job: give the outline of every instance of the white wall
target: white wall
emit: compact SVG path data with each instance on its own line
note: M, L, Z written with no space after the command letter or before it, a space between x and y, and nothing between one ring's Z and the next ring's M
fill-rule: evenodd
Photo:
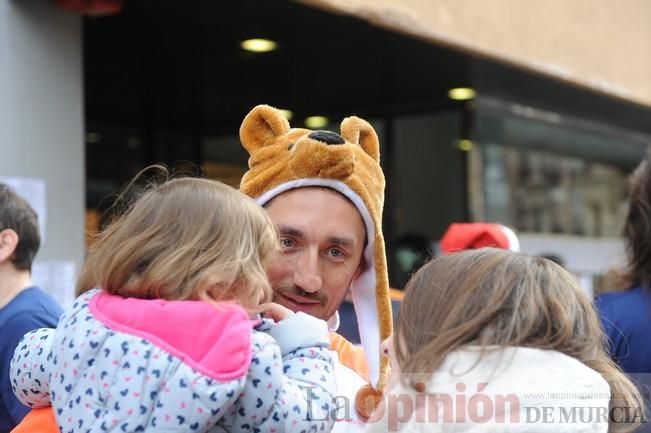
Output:
M37 0L0 0L0 176L16 176L45 179L47 191L47 213L46 240L37 256L39 279L43 279L42 271L55 265L52 277L43 289L53 292L63 290L62 285L72 286L70 266L65 269L55 266L65 262L78 271L83 259L84 249L84 187L85 181L83 129L82 38L81 17L57 8L53 1ZM55 293L62 302L67 302L63 293Z
M612 269L621 268L626 262L626 254L623 239L619 238L594 238L564 235L560 235L525 233L518 233L522 252L534 255L553 254L559 256L564 260L566 268L578 276L582 286L588 293L592 294L592 276L601 275Z
M526 233L518 233L521 246L521 251L536 255L552 253L563 258L568 269L578 273L601 274L615 267L623 266L626 262L623 239L619 238L594 238L574 236Z

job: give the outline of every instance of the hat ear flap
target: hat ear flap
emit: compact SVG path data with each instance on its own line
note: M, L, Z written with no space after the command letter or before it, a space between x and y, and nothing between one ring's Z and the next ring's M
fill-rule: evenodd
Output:
M341 124L341 136L348 141L355 144L359 144L365 152L375 160L379 162L380 155L379 152L379 139L373 127L366 121L355 116L351 116L344 119Z
M273 107L266 105L258 105L247 114L240 128L240 139L245 149L250 154L264 146L267 141L277 136L282 135L288 132L290 128L289 123L279 110Z

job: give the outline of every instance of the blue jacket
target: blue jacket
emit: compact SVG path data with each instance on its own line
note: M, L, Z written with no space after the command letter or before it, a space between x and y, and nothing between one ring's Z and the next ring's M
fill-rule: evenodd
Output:
M651 373L651 290L645 290L641 286L622 292L605 293L596 299L595 304L601 316L602 323L608 339L610 354L623 370L631 375L646 373Z
M0 308L0 432L9 431L22 420L30 409L20 403L13 394L9 378L10 361L15 349L23 335L32 330L44 327L56 327L62 309L50 295L36 287L31 287L22 291L4 307Z

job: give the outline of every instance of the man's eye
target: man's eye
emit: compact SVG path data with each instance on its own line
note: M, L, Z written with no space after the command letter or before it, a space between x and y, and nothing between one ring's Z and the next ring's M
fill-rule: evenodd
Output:
M281 238L280 241L281 248L290 248L294 246L295 244L293 240L291 239L285 238Z
M332 248L328 250L329 255L335 258L338 258L345 257L345 253L339 249L335 248Z

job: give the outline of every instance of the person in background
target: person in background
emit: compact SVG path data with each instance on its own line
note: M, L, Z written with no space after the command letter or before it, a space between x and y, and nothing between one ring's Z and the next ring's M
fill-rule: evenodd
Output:
M10 360L19 341L24 334L37 328L55 327L62 312L61 308L52 297L39 288L34 286L31 277L32 264L40 245L40 239L37 215L30 205L5 184L0 184L0 431L5 432L10 430L22 420L29 410L27 406L22 405L14 396L9 379Z
M403 289L411 276L426 263L432 258L432 254L430 242L424 235L415 233L406 233L398 238L394 245L394 256L397 266L398 274L396 280L395 287Z
M611 355L624 370L630 373L651 373L651 309L651 177L650 152L631 176L631 193L628 212L625 222L623 234L626 247L628 262L625 268L619 272L621 287L613 287L621 291L601 294L596 300L596 305L601 315L603 325L609 338Z
M600 314L603 326L608 338L608 347L612 357L624 371L628 373L648 397L651 384L651 301L651 147L644 158L631 177L631 190L628 213L625 222L623 234L627 255L627 265L616 273L617 278L613 280L617 286L611 288L619 291L602 294L596 298L595 304ZM644 431L651 431L651 425L646 424Z

